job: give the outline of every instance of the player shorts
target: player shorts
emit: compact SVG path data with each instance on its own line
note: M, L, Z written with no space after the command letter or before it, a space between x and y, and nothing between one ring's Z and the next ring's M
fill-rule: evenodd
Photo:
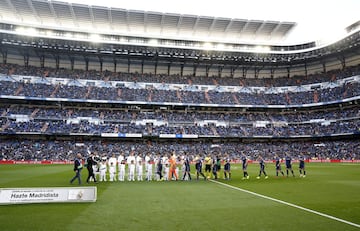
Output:
M205 165L205 172L211 172L211 165Z
M230 164L225 164L224 167L224 171L230 171Z

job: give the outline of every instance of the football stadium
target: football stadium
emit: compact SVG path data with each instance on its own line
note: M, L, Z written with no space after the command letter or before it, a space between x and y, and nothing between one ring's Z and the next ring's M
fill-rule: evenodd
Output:
M0 230L7 230L292 230L360 230L360 71L360 2L345 0L340 3L308 1L231 1L152 1L0 0Z

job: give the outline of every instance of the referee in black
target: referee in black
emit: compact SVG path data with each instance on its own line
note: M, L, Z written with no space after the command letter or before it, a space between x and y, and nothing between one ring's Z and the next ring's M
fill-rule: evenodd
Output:
M93 169L93 165L96 165L97 163L94 159L94 154L89 154L91 155L87 158L86 162L86 166L88 171L88 176L86 181L88 184L91 177L92 177L95 183L97 183L95 175Z

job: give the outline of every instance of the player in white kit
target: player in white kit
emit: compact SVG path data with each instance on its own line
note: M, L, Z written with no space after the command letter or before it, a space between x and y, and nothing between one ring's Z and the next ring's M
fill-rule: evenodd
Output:
M146 167L147 165L146 174L146 179L147 181L151 181L152 179L153 170L153 166L151 162L151 160L148 160L147 164Z
M137 180L139 181L143 181L143 165L141 160L140 159L137 163Z
M136 161L132 160L131 159L130 164L128 164L129 169L128 180L129 181L135 181L135 162Z
M135 160L134 151L131 151L129 156L127 157L128 171L129 171L128 174L128 180L130 181L134 181L135 179Z
M116 176L116 166L113 162L109 162L109 181L116 181L115 174Z
M121 152L117 159L118 167L118 179L120 182L120 174L121 176L120 171L120 170L122 163L123 160L125 160L124 154L125 153ZM125 176L125 173L124 174Z
M145 156L144 160L146 161L144 161L145 167L145 172L146 176L145 180L149 180L147 178L148 170L148 166L150 162L151 156L150 158L150 153L147 153Z
M166 181L171 180L170 178L169 180L169 174L170 168L169 164L168 159L166 159L164 169L164 175L163 179Z
M125 171L126 165L126 161L123 159L120 163L119 167L118 176L119 181L124 181L125 177Z
M105 158L103 157L99 165L100 179L99 178L100 183L102 181L107 181L106 179L107 165L106 160L106 156Z
M115 154L113 154L111 158L110 158L108 162L109 166L109 179L110 177L109 181L116 181L115 174L116 176L116 171L117 157L116 159Z

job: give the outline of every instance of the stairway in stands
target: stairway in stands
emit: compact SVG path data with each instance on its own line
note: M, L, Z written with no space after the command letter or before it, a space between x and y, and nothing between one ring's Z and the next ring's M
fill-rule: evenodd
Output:
M91 93L92 87L93 86L88 86L87 91L85 95L85 99L88 99Z
M49 125L48 122L45 122L42 128L41 129L42 134L43 133L47 131Z
M35 116L40 110L41 109L37 108L31 113L30 117L32 118L36 117Z
M14 95L17 96L21 93L19 92L22 92L23 88L23 85L19 85L19 86L15 92Z
M204 94L205 98L208 104L209 103L210 104L211 103L211 99L207 91L205 91Z
M240 102L234 93L232 93L232 96L235 102L235 103L239 105L240 103Z
M216 126L212 124L211 126L210 124L210 127L212 131L215 136L219 136L218 132L217 131Z
M57 84L54 90L51 94L50 97L55 97L56 93L57 93L60 86L61 85Z

